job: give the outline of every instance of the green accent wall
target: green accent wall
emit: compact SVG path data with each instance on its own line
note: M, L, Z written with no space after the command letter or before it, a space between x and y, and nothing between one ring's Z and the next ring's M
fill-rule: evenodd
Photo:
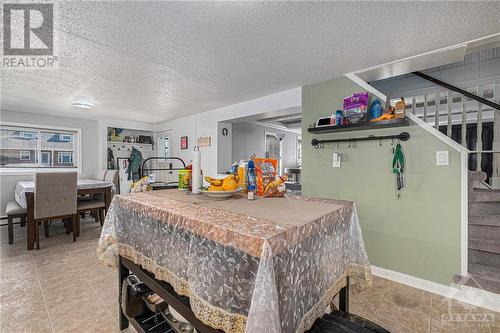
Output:
M454 274L460 274L461 175L460 153L417 125L411 124L407 127L343 133L314 135L307 132L307 128L316 122L317 117L329 115L342 108L344 97L364 90L347 78L341 78L304 86L302 90L302 120L303 154L302 187L305 196L345 199L356 203L368 256L372 265L447 285L451 283ZM406 186L402 191L400 200L396 198L395 177L391 171L392 160L391 141L371 141L359 142L357 148L349 148L347 143L326 143L323 149L315 149L310 143L313 138L326 139L398 134L405 130L411 134L410 140L402 143L407 165L405 174ZM436 166L436 151L449 150L449 166ZM341 168L332 168L332 152L342 153Z

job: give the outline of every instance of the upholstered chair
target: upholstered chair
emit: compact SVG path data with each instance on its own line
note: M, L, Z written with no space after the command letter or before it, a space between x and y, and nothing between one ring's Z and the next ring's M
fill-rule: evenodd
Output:
M34 200L34 212L36 239L36 247L39 248L39 236L38 225L42 222L46 223L51 220L62 218L70 218L73 232L73 241L76 241L76 235L77 235L75 223L76 223L77 203L77 172L69 172L51 173L37 173L35 177Z

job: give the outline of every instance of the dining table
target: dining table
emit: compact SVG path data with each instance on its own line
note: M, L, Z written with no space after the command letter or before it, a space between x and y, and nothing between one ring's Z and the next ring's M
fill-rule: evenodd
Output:
M34 224L34 195L35 181L21 181L16 183L15 192L14 194L16 202L22 207L27 209L27 249L30 250L34 249L36 238L36 230ZM105 203L105 210L107 214L111 202L112 192L114 185L112 182L89 179L77 179L77 195L81 196L86 195L101 195Z
M303 333L311 328L316 319L321 317L336 295L347 286L356 294L372 284L372 276L354 202L291 195L281 198L260 198L247 201L246 196L237 194L225 201L205 195L191 195L177 189L167 190L133 193L114 196L104 223L97 249L98 256L103 263L122 269L122 262L140 267L153 276L155 281L166 282L178 295L188 297L190 307L199 332L221 331L235 333ZM120 329L126 328L129 321L120 309ZM122 279L128 274L119 273ZM141 274L149 280L150 275Z

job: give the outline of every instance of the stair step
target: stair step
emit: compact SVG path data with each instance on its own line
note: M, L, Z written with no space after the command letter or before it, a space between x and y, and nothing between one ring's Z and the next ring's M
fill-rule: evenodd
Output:
M469 236L469 249L483 251L496 254L500 254L500 243L498 240L494 239L482 239L470 238Z
M488 279L500 282L500 268L485 265L470 263L468 269L470 273L475 275L476 276L486 279Z
M469 215L468 221L469 225L476 225L493 226L500 227L500 215Z
M468 230L469 238L478 239L487 239L494 240L496 239L500 244L500 225L496 226L474 225L469 225Z
M494 202L469 202L469 215L500 215L500 203Z
M481 251L470 249L468 251L468 258L469 264L477 264L494 267L500 269L500 255L488 252Z
M472 181L485 181L487 177L487 175L485 172L481 171L469 171L468 176L469 174L469 180Z
M482 189L476 188L471 191L470 196L471 201L476 202L496 202L500 204L500 190L490 189Z

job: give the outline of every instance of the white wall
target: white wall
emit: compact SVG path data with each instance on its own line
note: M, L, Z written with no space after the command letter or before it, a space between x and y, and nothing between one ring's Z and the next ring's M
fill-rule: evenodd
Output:
M233 124L224 122L219 122L218 125L217 150L218 154L217 165L217 172L220 174L227 170L230 166L234 159L232 154L233 144ZM222 132L224 128L227 129L227 135L223 135Z
M170 144L172 151L171 156L179 157L183 159L187 162L191 160L193 146L195 145L195 137L199 137L203 134L210 136L212 140L212 147L201 147L202 164L202 168L205 175L217 175L218 163L217 145L219 133L217 124L221 121L227 121L233 119L244 117L266 112L301 106L301 89L300 87L245 102L236 104L190 116L177 119L161 123L155 126L156 132L168 130L164 133L170 136L171 140ZM180 150L180 137L185 135L189 137L189 150Z
M238 161L242 159L248 159L251 155L256 154L257 157L265 157L265 133L285 133L285 136L282 141L282 153L283 167L297 167L297 139L300 135L290 132L286 132L274 128L248 123L240 123L236 124L233 124L232 151L232 161Z
M81 141L82 159L81 163L82 168L80 177L91 177L98 167L98 160L97 156L98 146L98 124L97 120L80 119L21 112L0 110L0 120L3 122L11 122L50 126L58 126L70 128L81 129ZM0 174L0 216L5 216L5 206L8 201L14 200L14 192L15 186L18 181L33 179L33 174L16 175L10 174Z

